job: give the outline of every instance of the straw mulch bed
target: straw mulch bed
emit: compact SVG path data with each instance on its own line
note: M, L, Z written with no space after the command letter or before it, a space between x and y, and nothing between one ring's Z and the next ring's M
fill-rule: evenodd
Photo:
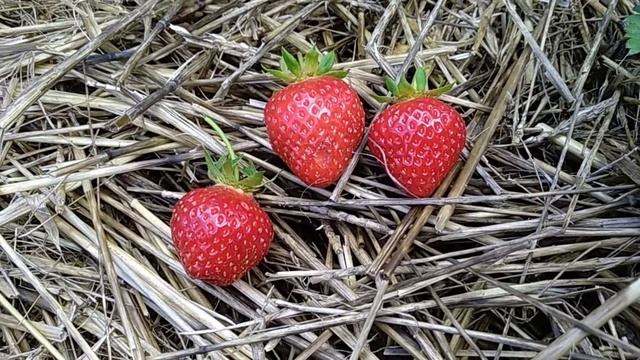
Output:
M519 359L628 359L640 356L640 283L635 279L640 258L638 60L626 55L622 22L635 5L629 0L540 1L295 1L28 1L0 0L0 136L0 359L170 359L209 356L214 359ZM314 43L323 51L335 50L349 81L363 97L370 122L382 107L371 95L382 92L383 74L413 73L413 65L435 60L436 73L456 85L443 99L463 112L470 133L461 162L434 198L412 200L403 195L364 148L338 185L325 189L305 187L270 150L262 122L263 104L281 85L261 70L277 64L281 45L292 51L308 50ZM209 185L202 148L220 155L224 146L202 119L208 115L221 125L238 151L274 179L256 196L272 217L277 234L267 259L242 280L224 289L188 279L176 258L168 225L173 204L187 189Z

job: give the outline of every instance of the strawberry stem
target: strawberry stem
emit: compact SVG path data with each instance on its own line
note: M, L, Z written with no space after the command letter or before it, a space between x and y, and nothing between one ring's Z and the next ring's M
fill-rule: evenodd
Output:
M210 117L205 117L205 121L211 126L224 143L228 153L222 155L216 162L205 149L204 153L208 169L208 175L211 180L217 183L228 185L246 192L252 192L258 189L263 183L263 172L258 170L250 161L248 164L242 164L242 159L235 153L229 140L219 126Z
M310 78L320 76L330 76L342 79L349 73L345 70L334 70L333 66L336 60L336 54L332 50L323 56L315 46L305 54L298 53L297 58L283 47L281 50L280 69L265 69L266 72L287 83L298 82Z
M205 121L212 127L217 134L222 140L225 145L230 156L230 157L235 158L237 157L228 139L222 129L209 117L205 117Z

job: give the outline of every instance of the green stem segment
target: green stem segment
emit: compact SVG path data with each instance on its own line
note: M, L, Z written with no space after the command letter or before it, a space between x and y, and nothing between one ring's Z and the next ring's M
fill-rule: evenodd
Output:
M221 128L210 118L209 117L205 117L205 121L212 127L217 134L222 140L226 147L229 155L230 157L235 158L237 157L233 149L231 144Z
M385 96L375 95L376 100L383 103L392 103L405 101L411 99L423 97L437 97L451 90L454 84L446 83L441 77L437 81L440 85L434 89L429 89L428 84L428 79L434 68L434 64L430 63L424 67L417 67L410 84L404 75L403 75L397 84L389 77L385 76L385 83L390 95Z
M287 83L299 82L313 77L322 76L332 76L338 78L343 78L349 73L345 70L337 70L333 69L336 59L336 54L332 50L323 56L315 46L305 54L298 53L297 57L293 55L283 47L281 50L280 69L264 69L269 73L279 79Z
M255 192L263 183L264 172L258 171L252 163L244 164L241 158L237 156L233 149L231 144L221 128L210 117L205 117L205 121L210 125L221 139L225 145L227 152L215 161L205 149L204 153L208 168L208 175L212 181L239 189L245 192Z

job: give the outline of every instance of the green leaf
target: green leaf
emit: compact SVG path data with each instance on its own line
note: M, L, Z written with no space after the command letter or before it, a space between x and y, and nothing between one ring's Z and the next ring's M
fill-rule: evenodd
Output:
M633 37L637 37L637 35L636 34L640 33L640 15L631 15L626 18L624 22L625 26L625 31L630 37L634 35L636 35L636 36Z
M322 57L320 61L318 70L318 74L324 74L330 71L332 68L334 64L336 59L336 55L334 51L331 51Z
M633 8L633 11L636 13L640 13L640 4L639 4L637 5Z
M628 38L626 44L626 48L629 49L629 55L634 55L640 53L640 15L631 15L626 18L624 22L625 24L625 31Z
M640 38L640 27L638 28L628 29L626 33L627 37L630 39L636 39Z
M396 97L400 95L399 89L395 82L390 77L386 76L385 77L385 83L387 88L391 93L392 95Z
M300 64L296 58L283 47L282 50L282 58L288 69L289 70L296 76L300 76L301 71L300 66Z
M629 38L626 43L626 48L629 49L629 55L634 55L640 53L640 38Z
M638 25L640 22L640 14L636 14L626 17L626 19L624 21L626 26L638 26Z
M415 88L418 92L422 92L425 91L426 87L426 73L424 68L420 67L415 72L413 80Z

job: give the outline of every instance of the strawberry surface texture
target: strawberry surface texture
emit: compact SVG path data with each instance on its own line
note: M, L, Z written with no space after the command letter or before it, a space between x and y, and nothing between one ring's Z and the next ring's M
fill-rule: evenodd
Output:
M196 189L189 192L177 202L171 220L172 237L179 258L189 276L221 286L228 285L239 279L262 260L267 254L274 235L271 221L268 216L251 195L233 187L221 184L208 187Z
M282 159L295 175L308 185L321 188L327 187L337 181L347 166L363 136L365 123L365 111L358 95L349 84L335 77L329 76L318 76L291 84L271 97L265 108L265 123L269 139L273 149Z
M419 97L394 104L384 110L374 122L369 134L368 147L370 151L386 169L393 181L412 197L428 197L435 191L454 166L464 146L466 135L466 129L463 119L453 107L433 97Z

